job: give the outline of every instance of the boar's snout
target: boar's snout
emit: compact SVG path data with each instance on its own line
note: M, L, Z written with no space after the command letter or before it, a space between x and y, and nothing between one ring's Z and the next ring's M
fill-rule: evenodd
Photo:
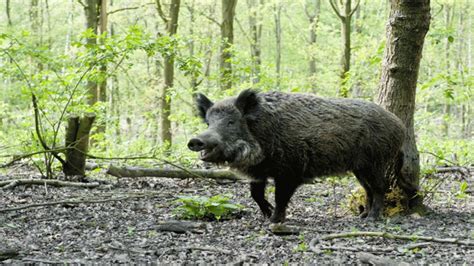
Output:
M199 138L192 138L188 143L187 145L190 150L195 151L200 151L204 149L206 145L205 145L204 141Z

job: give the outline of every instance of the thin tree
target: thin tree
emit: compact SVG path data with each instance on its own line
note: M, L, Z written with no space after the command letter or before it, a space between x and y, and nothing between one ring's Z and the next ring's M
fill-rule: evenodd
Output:
M344 97L348 96L350 92L350 88L346 88L347 79L347 75L350 69L351 53L351 20L354 13L359 6L361 0L358 0L356 5L352 10L352 0L343 0L343 11L342 13L335 3L335 0L329 0L331 6L337 16L341 21L341 37L342 41L343 53L341 59L341 70L340 74L341 80L341 86L339 91L339 95Z
M11 11L11 9L10 0L6 0L6 8L5 12L6 11L7 20L7 24L10 28L12 26Z
M232 51L231 51L234 40L234 31L233 29L236 5L238 0L222 0L222 22L218 24L220 25L222 42L220 50L220 85L222 90L230 89L232 86L232 81L233 77L232 70Z
M309 48L309 75L311 82L311 87L313 92L316 92L316 84L314 80L316 73L316 59L314 53L314 48L316 44L316 40L317 36L316 30L318 25L320 13L321 4L321 0L308 0L305 2L304 9L305 13L309 21L310 26L309 29L309 38L308 42Z
M174 54L169 54L164 56L164 85L161 91L160 95L161 113L160 117L161 133L160 135L162 143L170 146L172 143L171 121L169 118L171 110L171 99L169 92L174 86ZM156 4L158 13L166 25L166 31L169 37L173 37L177 33L178 23L178 18L180 6L180 0L171 0L168 14L165 14L161 5L160 0L156 0Z
M99 21L98 26L100 36L106 37L108 33L108 19L107 10L108 0L101 0L98 4L99 12ZM102 78L98 83L98 100L101 102L107 102L107 63L100 63L100 70ZM106 125L107 119L104 119L97 125L97 133L104 133L106 130ZM103 113L104 118L108 115Z
M87 0L83 6L86 18L86 28L91 30L94 35L97 35L98 31L99 7L99 0ZM88 101L89 105L94 105L98 100L98 86L97 82L91 79L87 79L87 84L88 92L89 96ZM86 39L87 44L94 47L97 43L97 37L90 37Z
M281 11L283 6L282 5L280 0L277 0L273 6L274 12L275 33L276 55L275 60L276 82L276 86L277 90L280 86L281 80L281 56L282 38L281 17Z
M260 20L260 6L262 6L264 2L263 0L258 1L252 0L247 0L247 5L249 9L249 15L248 20L249 18L250 32L250 45L252 60L252 81L254 85L260 81L260 76L262 60L261 55L261 44L262 28L262 24Z
M417 81L424 40L426 34L429 28L431 16L430 13L430 0L390 0L391 8L389 20L387 27L386 44L382 66L382 72L377 102L382 106L396 115L402 120L407 129L405 142L402 148L403 152L403 165L401 173L397 180L399 185L407 191L409 191L410 207L414 207L421 206L421 197L416 193L419 189L419 153L416 145L414 127L414 119L416 88Z

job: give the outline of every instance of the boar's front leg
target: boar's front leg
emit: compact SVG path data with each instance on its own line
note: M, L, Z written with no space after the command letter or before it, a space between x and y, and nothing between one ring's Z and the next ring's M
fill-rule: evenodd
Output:
M262 212L265 217L268 218L272 215L273 207L265 198L265 196L266 180L255 180L250 183L251 189L251 195L252 197L258 205Z
M301 182L295 182L295 180L290 181L275 178L275 211L269 220L273 223L280 223L285 221L286 213L286 209L288 205L290 199L294 193Z

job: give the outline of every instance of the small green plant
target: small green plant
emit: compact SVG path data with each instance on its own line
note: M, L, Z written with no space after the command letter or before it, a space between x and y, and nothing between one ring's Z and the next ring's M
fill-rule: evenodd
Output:
M308 245L305 241L305 238L303 234L300 234L298 237L298 238L300 241L300 243L296 246L293 248L293 252L305 252L309 250L309 246Z
M181 217L185 219L204 219L219 220L228 218L235 214L243 209L242 205L231 202L230 197L223 195L217 195L212 197L198 196L181 196L175 201L181 205L176 207L175 212Z
M129 226L128 228L127 226L127 232L129 236L131 236L135 235L135 231L137 229L134 227Z
M466 193L468 189L468 183L465 181L464 181L460 183L459 189L460 190L456 191L455 196L457 199L466 199L468 196L468 194Z

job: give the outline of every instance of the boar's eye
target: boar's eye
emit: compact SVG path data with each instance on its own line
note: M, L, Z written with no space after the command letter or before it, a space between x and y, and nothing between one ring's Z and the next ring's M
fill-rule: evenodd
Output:
M234 120L229 120L228 122L228 126L230 126L236 123L235 122Z

